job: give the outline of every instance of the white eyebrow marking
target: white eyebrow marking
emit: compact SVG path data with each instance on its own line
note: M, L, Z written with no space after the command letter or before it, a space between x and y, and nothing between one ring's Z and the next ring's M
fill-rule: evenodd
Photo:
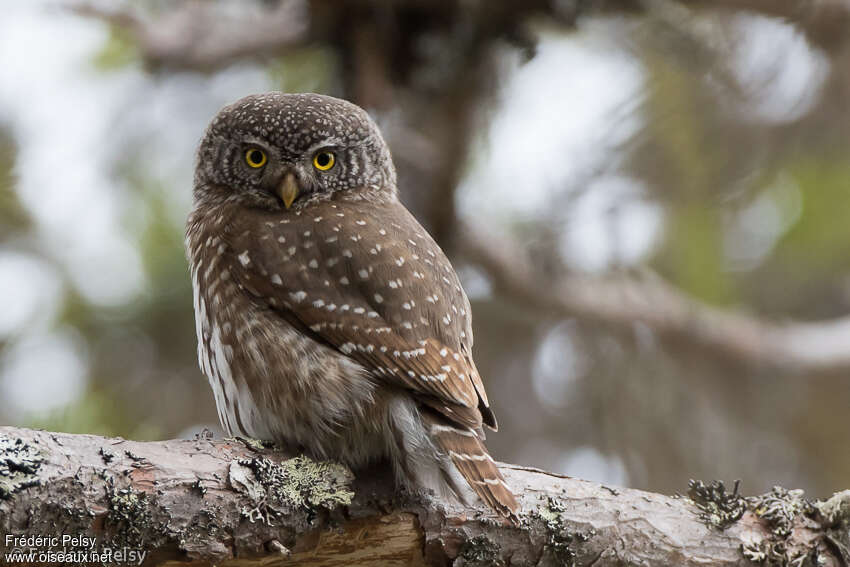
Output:
M324 139L318 143L314 144L307 149L305 153L311 154L320 149L329 148L336 146L342 145L342 141L337 138L333 137L329 137Z

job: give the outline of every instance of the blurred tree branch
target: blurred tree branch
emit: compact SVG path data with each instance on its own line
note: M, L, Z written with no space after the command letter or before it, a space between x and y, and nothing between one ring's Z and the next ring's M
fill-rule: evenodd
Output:
M829 51L845 44L848 38L847 30L850 23L850 3L846 0L684 0L682 4L702 7L708 9L744 10L772 17L780 18L795 26L806 35L807 39L815 45Z
M797 492L777 489L765 496L746 499L718 485L691 484L690 498L676 498L630 489L615 488L512 465L500 465L523 506L522 527L507 526L479 506L470 509L444 508L413 501L399 502L386 468L365 471L355 480L344 467L301 459L285 460L287 456L233 439L148 442L0 427L0 526L5 534L21 536L84 535L97 538L95 546L146 551L145 565L364 565L544 566L578 564L601 567L626 564L731 566L779 560L829 567L841 565L849 536L843 523L848 495L841 492L827 502L811 504ZM21 546L0 539L2 553Z
M720 358L770 371L795 372L845 372L850 370L850 317L812 323L772 322L748 315L711 306L685 295L656 275L644 269L639 278L625 275L605 277L575 274L553 275L540 272L517 244L490 231L465 226L461 252L468 260L484 268L499 292L523 304L560 317L573 317L631 332L639 325L644 325L665 339L700 347Z
M154 68L187 69L209 71L227 66L237 59L247 57L273 57L287 48L317 40L326 30L339 28L339 21L354 23L349 17L353 14L373 10L386 16L412 11L437 19L445 12L459 19L472 12L478 17L503 26L483 26L491 34L486 39L496 39L501 32L508 39L524 36L518 25L509 31L503 27L508 21L519 24L528 17L542 15L561 23L574 24L578 15L595 10L635 12L642 10L668 10L674 5L712 10L743 10L785 20L802 31L813 44L829 50L845 43L850 22L850 2L842 0L618 0L603 3L585 2L566 3L535 1L519 3L488 3L485 10L466 3L450 0L429 3L417 1L385 3L364 1L332 2L325 0L284 0L257 4L242 3L237 14L223 12L213 3L188 0L152 18L144 17L137 9L108 7L91 2L71 2L70 7L80 14L97 18L128 29L137 40L143 59ZM352 36L360 32L351 26Z
M237 14L227 14L225 18L207 2L189 1L181 3L177 9L164 12L152 18L144 16L137 10L127 7L105 6L93 3L72 3L71 8L79 14L100 19L129 32L133 37L144 63L152 69L212 71L244 58L269 58L280 54L289 48L299 45L307 38L307 21L303 3L294 0L274 3L266 7L254 6L249 3L242 4Z

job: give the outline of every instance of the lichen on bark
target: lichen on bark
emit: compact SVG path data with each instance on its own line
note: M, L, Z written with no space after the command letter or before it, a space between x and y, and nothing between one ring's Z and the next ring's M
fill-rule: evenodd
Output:
M277 463L265 457L256 457L232 461L228 475L232 487L249 498L254 507L243 509L243 515L253 522L259 520L271 526L271 517L297 510L314 511L319 508L332 510L340 506L350 505L354 494L349 488L353 478L351 471L341 464L330 462L316 462L303 455Z
M19 490L32 486L36 486L39 482L37 474L41 466L43 459L38 449L20 438L14 438L4 435L0 435L0 499L7 499Z
M546 536L546 542L544 546L544 554L549 553L559 564L570 565L575 561L578 552L576 544L586 542L596 534L593 528L585 532L570 530L564 518L566 510L563 503L549 495L543 504L539 506L528 515L532 518L542 521Z
M688 496L700 511L700 518L712 527L722 530L737 522L743 515L746 509L746 501L738 492L740 483L736 481L732 492L728 493L723 482L716 480L707 485L703 481L691 479L689 483Z

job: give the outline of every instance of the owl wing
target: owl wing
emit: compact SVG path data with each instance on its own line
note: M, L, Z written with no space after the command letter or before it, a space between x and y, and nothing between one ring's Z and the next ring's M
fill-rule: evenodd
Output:
M469 302L452 267L442 251L408 211L400 203L375 204L362 202L332 201L301 210L271 214L257 211L234 220L231 230L232 268L238 283L308 335L357 361L376 377L419 393L420 401L459 425L480 431L482 421L495 430L497 424L471 355L472 337Z

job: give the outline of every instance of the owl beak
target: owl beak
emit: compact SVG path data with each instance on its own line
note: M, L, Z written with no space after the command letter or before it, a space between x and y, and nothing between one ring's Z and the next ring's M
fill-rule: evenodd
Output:
M285 175L283 180L277 189L277 193L283 202L286 208L289 209L296 198L298 197L300 190L294 174L290 172Z

